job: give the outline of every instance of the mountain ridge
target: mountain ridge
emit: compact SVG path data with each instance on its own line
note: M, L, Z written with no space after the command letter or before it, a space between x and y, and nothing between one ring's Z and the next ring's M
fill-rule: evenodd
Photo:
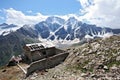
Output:
M107 33L112 32L114 35L114 33L116 34L120 33L120 29L113 29L105 27L106 28L98 27L98 26L85 23L82 22L78 20L74 17L71 17L67 20L65 20L59 17L51 16L52 17L48 17L45 21L42 21L37 24L31 25L33 26L29 25L26 25L26 24L21 27L17 29L17 31L25 29L25 28L29 30L26 31L31 31L31 30L33 31L34 29L34 33L37 35L42 36L40 37L54 40L57 35L57 39L65 39L67 35L68 37L68 35L70 36L66 39L70 40L68 39L72 40L76 38L81 38L81 39L87 34L92 35L90 36L101 34L101 35ZM13 25L14 28L15 25L13 24L12 24L8 25L9 24L4 23L2 24L5 24L5 28L13 27L11 26ZM0 28L4 28L4 26L1 27L2 23L0 26ZM8 26L6 27L6 26L6 25ZM1 35L3 35L2 33Z

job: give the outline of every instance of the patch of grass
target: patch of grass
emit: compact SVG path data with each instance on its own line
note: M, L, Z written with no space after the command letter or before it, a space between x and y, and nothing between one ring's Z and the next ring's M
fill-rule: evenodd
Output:
M0 67L0 70L4 68L2 67Z
M67 66L67 69L65 70L74 71L80 71L86 73L88 71L92 72L94 70L92 68L88 69L87 69L83 67L89 63L91 61L87 60L85 62L73 65L71 65Z
M114 60L114 61L108 63L107 66L110 67L112 67L115 63L118 67L120 65L120 61L118 61Z

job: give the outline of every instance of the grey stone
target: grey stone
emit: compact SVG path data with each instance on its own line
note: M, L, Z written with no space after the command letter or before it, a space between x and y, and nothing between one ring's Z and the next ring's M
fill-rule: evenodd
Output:
M120 56L117 56L116 61L120 61Z

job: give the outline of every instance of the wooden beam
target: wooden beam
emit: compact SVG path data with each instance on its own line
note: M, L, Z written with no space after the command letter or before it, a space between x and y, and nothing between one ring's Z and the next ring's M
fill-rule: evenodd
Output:
M17 65L26 75L27 72L18 64Z

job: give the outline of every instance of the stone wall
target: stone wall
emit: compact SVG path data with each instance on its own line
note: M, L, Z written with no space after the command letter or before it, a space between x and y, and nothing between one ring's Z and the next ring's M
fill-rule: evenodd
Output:
M55 54L57 54L65 52L64 50L58 49L56 47L55 52Z
M25 51L25 55L27 56L31 63L32 62L33 62L44 58L52 56L56 54L56 52L59 53L57 51L59 50L54 47L50 47L52 48L47 48L39 50L33 51ZM61 52L63 52L62 50Z
M32 62L38 60L42 59L44 56L41 51L33 51L35 52L31 52L31 60Z
M47 57L52 56L56 54L56 50L58 50L54 47L50 48L46 48L45 52L46 50L46 56L49 56Z
M28 76L33 72L37 70L41 70L48 69L54 67L59 64L65 60L69 53L65 52L67 53L62 53L52 56L48 58L45 58L41 60L36 61L30 64L31 65L27 68L27 72L26 76Z

